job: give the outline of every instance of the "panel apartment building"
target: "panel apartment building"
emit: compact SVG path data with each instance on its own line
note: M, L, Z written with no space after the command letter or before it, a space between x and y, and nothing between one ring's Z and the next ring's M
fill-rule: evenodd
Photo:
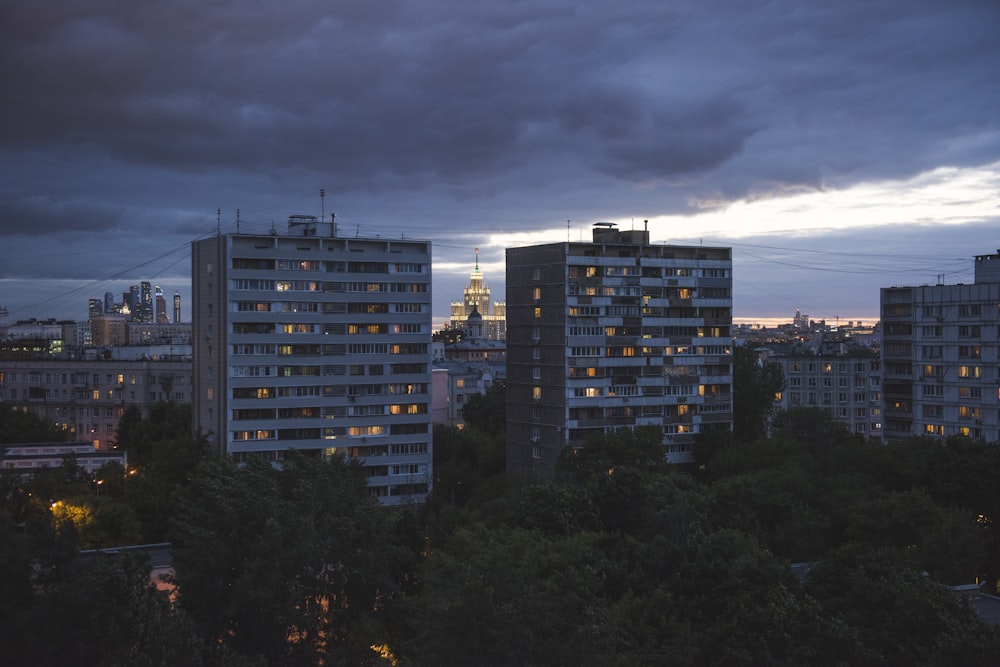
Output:
M6 407L16 410L29 411L65 430L71 439L90 443L95 450L109 450L115 445L118 422L128 407L138 407L145 415L152 405L160 400L187 404L191 399L191 357L186 355L151 355L140 359L45 358L35 359L0 359L0 399Z
M593 242L568 242L507 249L507 321L508 371L507 388L508 470L515 473L551 473L564 446L582 446L589 435L645 425L663 428L665 453L672 462L689 462L694 436L701 431L732 429L732 257L730 248L650 245L648 231L620 231L611 223L597 223L593 229Z
M193 409L196 427L207 433L217 450L241 462L253 453L277 464L287 449L294 449L319 457L341 454L361 460L369 471L369 490L384 504L424 501L431 482L431 250L429 242L337 237L334 225L311 216L291 216L285 234L227 234L195 242L192 247L194 388Z
M877 358L855 357L844 355L831 356L794 355L790 356L768 356L767 361L780 365L786 381L786 388L775 403L778 410L802 407L822 408L853 433L867 437L882 438L881 360Z
M1000 322L1000 254L975 256L975 283L967 284L883 288L881 292L884 436L891 439L920 435L943 437L958 435L994 442L1000 440L998 337Z

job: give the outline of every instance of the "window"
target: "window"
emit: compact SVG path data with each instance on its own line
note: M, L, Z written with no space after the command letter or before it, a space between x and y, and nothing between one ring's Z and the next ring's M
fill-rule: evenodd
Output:
M959 406L959 417L965 419L982 419L982 413L980 408L975 406L963 406Z
M926 418L938 418L942 417L943 413L943 407L940 405L923 405L922 408L922 416Z
M540 287L535 287L533 290L533 298L536 302L537 301L541 299L541 292Z
M532 398L535 400L540 400L542 395L542 388L539 386L534 386L532 389Z
M941 359L943 352L943 346L939 345L927 345L922 347L922 359Z
M959 346L959 358L974 358L978 359L981 355L981 350L980 346L976 345L977 346Z
M959 378L980 378L980 368L977 366L959 366Z
M980 337L981 333L981 327L978 325L960 325L959 328L959 337L971 337L976 338Z
M981 308L979 304L961 304L959 307L959 316L979 316L981 312Z

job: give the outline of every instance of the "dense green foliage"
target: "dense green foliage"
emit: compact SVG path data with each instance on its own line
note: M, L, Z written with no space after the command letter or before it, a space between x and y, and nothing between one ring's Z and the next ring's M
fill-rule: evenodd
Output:
M776 363L764 363L752 348L745 345L740 345L733 348L733 405L734 433L738 441L751 441L765 434L773 409L775 395L785 389L785 380L782 370Z
M67 439L67 432L33 413L20 410L12 410L6 405L0 402L0 444L15 443L62 442Z
M55 664L71 655L75 664L336 665L537 665L784 664L992 665L1000 663L1000 635L944 585L985 580L992 591L1000 580L1000 542L992 520L999 515L1000 446L967 441L918 439L883 445L857 438L817 411L797 410L775 416L771 438L709 434L698 444L698 473L689 476L662 464L656 433L642 429L598 437L577 453L565 452L560 473L549 481L508 479L503 472L503 434L480 431L497 419L474 417L465 430L438 428L435 433L435 492L425 507L379 508L366 494L364 468L340 459L323 462L289 454L282 470L254 460L243 466L204 457L199 440L172 426L173 408L125 421L119 440L144 465L140 474L106 482L100 501L131 509L141 535L164 535L173 541L179 599L173 604L144 584L144 563L113 559L84 570L70 568L73 552L84 537L105 544L110 537L68 517L62 521L47 499L76 497L95 516L100 508L91 481L75 474L71 463L27 485L8 475L0 478L0 644L9 648L7 664ZM141 488L168 497L160 511L142 510ZM70 629L45 642L43 619ZM809 562L808 575L795 576L791 563Z

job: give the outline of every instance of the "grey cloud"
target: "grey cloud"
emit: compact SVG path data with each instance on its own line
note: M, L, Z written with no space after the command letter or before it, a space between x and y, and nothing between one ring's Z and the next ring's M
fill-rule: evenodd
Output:
M513 2L298 0L279 4L260 1L72 0L52 3L11 0L0 5L0 80L5 81L5 104L0 107L0 228L10 252L26 238L89 232L95 247L113 247L123 229L167 244L212 230L218 206L230 227L238 207L248 224L266 225L318 205L314 193L323 186L346 224L413 235L534 229L567 218L578 220L695 212L702 202L726 203L745 196L764 197L802 188L844 187L870 179L907 177L935 167L990 164L1000 159L1000 39L1000 6L993 2L861 1L831 3L715 1L585 3L556 0Z

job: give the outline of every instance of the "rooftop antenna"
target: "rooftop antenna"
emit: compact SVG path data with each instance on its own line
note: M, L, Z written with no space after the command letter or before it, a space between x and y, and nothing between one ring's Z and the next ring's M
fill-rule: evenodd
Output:
M221 236L221 207L217 209L217 236Z
M332 235L334 238L337 236L337 232L336 213L331 213Z
M354 238L359 238L360 227L359 223L356 228L356 237Z
M240 231L240 209L237 209L236 214L236 227L237 235Z
M567 242L570 242L570 221L571 220L567 219Z
M321 219L325 219L325 189L321 187L320 191L321 203Z

